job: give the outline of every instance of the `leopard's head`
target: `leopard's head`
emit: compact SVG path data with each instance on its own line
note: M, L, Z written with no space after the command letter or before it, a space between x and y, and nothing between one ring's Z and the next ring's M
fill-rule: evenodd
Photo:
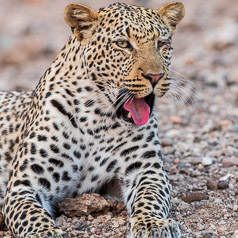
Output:
M169 89L170 84L168 74L172 53L172 36L175 30L177 24L181 21L185 14L185 10L183 4L179 2L173 2L155 10L119 3L113 4L96 12L89 8L81 5L73 4L66 7L64 16L66 21L81 44L84 49L84 57L88 73L95 84L106 96L107 100L113 105L117 116L122 119L138 125L142 125L146 124L152 111L155 97L162 97Z

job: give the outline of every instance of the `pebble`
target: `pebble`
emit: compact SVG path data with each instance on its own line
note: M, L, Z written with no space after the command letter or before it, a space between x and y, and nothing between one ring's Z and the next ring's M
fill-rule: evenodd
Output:
M215 205L217 202L217 204L222 203L222 199L218 198L215 198L214 201Z
M201 175L201 174L202 173L197 170L193 170L190 175L193 177L197 177Z
M236 165L238 165L238 157L227 157L223 159L222 162L223 166L228 167Z
M222 126L232 126L233 122L232 124L232 121L228 120L222 120L218 123Z
M227 180L231 177L233 177L233 175L229 173L229 174L226 175L218 179L220 180L218 181Z
M74 225L76 230L81 230L87 227L88 226L86 222L76 222L78 223L74 223L76 224Z
M175 150L174 148L169 146L170 147L167 147L163 148L163 152L165 155L174 154Z
M175 158L174 160L174 164L179 164L180 162L179 158Z
M236 123L233 127L233 131L236 132L238 132L238 123Z
M202 158L200 157L189 157L184 160L187 162L195 165L201 163L202 162Z
M163 154L162 155L162 160L166 162L167 163L173 164L171 163L173 163L173 159L172 159L167 156Z
M180 130L172 129L170 130L168 130L165 135L166 136L172 138L179 136L181 133L181 131Z
M207 195L201 192L194 192L196 193L191 193L187 195L182 197L182 200L185 202L190 203L188 202L200 201L206 199L207 199Z
M207 157L203 157L202 160L202 162L201 162L203 166L208 166L212 164L213 162L213 158Z
M190 148L190 144L181 142L180 141L176 143L176 150L184 152L189 150Z
M224 189L229 188L229 181L225 180L220 180L222 181L218 181L217 187L219 188L217 189Z
M181 201L178 197L174 197L173 199L172 197L172 203L178 205Z
M114 222L120 225L121 225L125 224L125 220L123 218L117 217L118 218L114 218Z
M90 221L94 220L94 217L91 215L88 216L88 221Z
M238 238L238 230L235 230L234 234L233 235L234 238Z
M210 231L204 231L201 237L202 238L213 238L214 237L212 232Z
M173 116L169 116L171 117L169 118L172 123L175 124L182 124L182 118L181 117L176 115L171 115Z
M200 223L198 223L197 226L198 230L200 231L204 230L204 225L203 225Z
M187 210L189 206L188 204L183 201L181 201L178 206L178 209L182 211Z
M235 212L238 212L238 205L234 205L232 210Z
M61 216L57 218L56 221L58 226L63 226L67 225L66 219L68 219L64 216Z
M125 208L125 206L123 202L119 202L116 207L118 213L122 212Z
M173 146L174 143L172 139L168 137L165 137L160 140L161 146L165 147L168 146Z
M119 226L119 224L118 223L114 221L112 225L113 228L118 228Z
M199 171L204 171L204 166L201 164L199 164L197 168L198 168Z
M90 232L93 233L95 233L96 229L94 226L93 228L91 228Z
M227 232L227 227L224 225L220 226L218 226L218 232L222 234L225 234L223 233ZM222 237L221 235L220 238Z
M208 189L212 190L216 190L217 188L217 182L211 179L207 179L207 183L206 184Z

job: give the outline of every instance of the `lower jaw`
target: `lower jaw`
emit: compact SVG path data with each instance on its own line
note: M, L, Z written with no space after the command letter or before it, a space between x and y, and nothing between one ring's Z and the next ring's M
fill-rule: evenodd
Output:
M120 117L126 122L132 123L132 124L136 125L134 121L133 120L131 113L127 111L124 109L124 105L123 104L120 110L120 112L118 116L120 119ZM144 98L146 103L147 103L150 108L150 116L151 114L153 109L155 97L156 96L152 93L150 94Z

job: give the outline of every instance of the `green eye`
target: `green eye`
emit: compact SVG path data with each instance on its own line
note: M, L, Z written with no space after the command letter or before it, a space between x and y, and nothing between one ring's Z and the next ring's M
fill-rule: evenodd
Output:
M117 41L116 43L118 47L126 49L128 49L132 50L133 48L129 42L127 41Z

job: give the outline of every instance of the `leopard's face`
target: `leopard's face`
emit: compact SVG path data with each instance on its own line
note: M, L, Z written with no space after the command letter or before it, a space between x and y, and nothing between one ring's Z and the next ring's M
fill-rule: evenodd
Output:
M152 111L155 97L162 97L169 89L169 84L168 73L173 49L171 40L176 24L184 17L184 9L181 3L170 4L163 7L158 10L154 10L118 3L105 8L101 9L96 13L89 9L84 7L79 9L74 5L67 11L66 20L71 26L75 35L81 40L85 47L84 56L88 71L91 75L92 79L99 89L104 92L107 97L114 107L118 117L124 120L138 125L142 125L146 124ZM77 23L73 22L77 15ZM88 14L88 21L84 20Z

